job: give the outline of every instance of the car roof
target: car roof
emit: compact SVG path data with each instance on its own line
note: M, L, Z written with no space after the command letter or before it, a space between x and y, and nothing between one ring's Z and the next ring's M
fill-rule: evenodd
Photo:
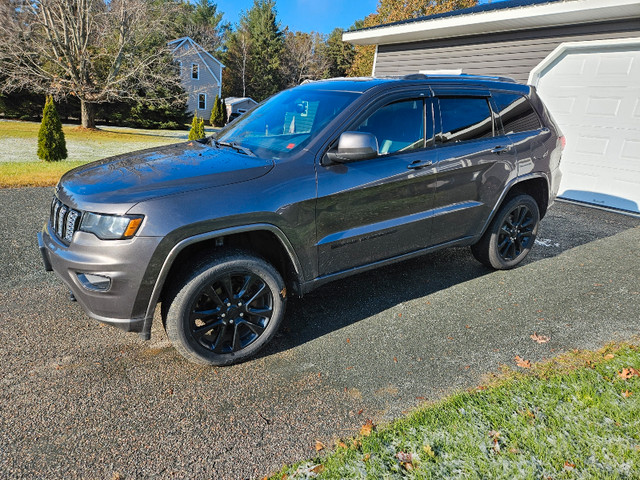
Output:
M531 87L516 82L512 79L505 77L499 77L463 74L452 75L430 74L412 74L403 76L375 77L347 77L326 79L314 81L308 81L296 88L305 88L335 91L343 91L359 93L363 93L376 87L380 89L395 85L417 85L467 87L508 90L528 95Z

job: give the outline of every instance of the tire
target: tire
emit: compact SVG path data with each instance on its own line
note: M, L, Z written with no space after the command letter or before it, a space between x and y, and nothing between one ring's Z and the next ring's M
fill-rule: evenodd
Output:
M285 286L283 279L276 269L263 259L241 251L227 251L203 261L180 280L175 283L167 300L168 306L164 306L166 331L169 339L178 352L189 361L201 364L221 366L242 362L254 355L269 342L279 328L286 309Z
M530 195L522 194L508 200L499 210L487 230L478 242L471 247L471 251L476 259L488 267L499 270L510 269L515 267L525 259L534 244L538 229L540 217L538 205Z

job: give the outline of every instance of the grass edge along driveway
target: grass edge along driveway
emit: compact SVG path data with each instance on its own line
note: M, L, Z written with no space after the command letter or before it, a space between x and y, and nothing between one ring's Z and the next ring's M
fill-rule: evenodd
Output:
M599 351L574 351L533 366L524 359L517 359L517 370L505 368L503 373L492 378L484 385L419 408L404 418L378 429L370 422L365 423L356 439L338 440L332 453L284 468L269 479L402 478L502 478L507 479L640 478L640 349L635 343L609 344ZM326 447L318 441L315 449L324 452Z

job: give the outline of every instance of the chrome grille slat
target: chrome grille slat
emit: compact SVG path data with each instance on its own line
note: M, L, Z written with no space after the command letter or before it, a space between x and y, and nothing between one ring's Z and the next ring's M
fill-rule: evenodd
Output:
M78 230L82 212L73 209L64 204L54 196L51 207L50 218L51 229L60 240L67 244L71 242L74 233Z

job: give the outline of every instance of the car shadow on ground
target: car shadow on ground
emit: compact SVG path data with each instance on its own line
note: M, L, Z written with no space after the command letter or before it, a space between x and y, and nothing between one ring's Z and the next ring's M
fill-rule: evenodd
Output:
M375 315L402 303L427 296L441 290L490 274L492 270L476 262L468 247L457 247L434 252L425 256L369 271L327 284L301 298L291 297L288 302L287 312L281 329L274 339L259 356L266 356L288 350ZM541 224L536 244L523 265L559 255L563 252L596 240L609 237L640 224L639 218L567 203L558 202L549 211Z

